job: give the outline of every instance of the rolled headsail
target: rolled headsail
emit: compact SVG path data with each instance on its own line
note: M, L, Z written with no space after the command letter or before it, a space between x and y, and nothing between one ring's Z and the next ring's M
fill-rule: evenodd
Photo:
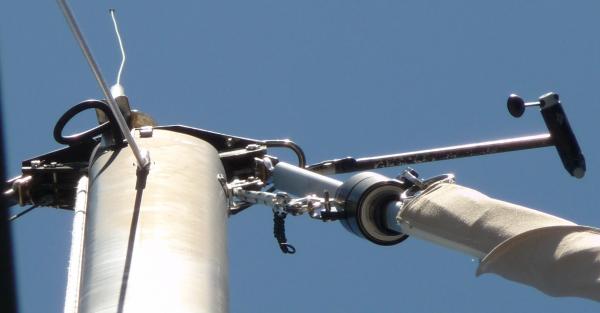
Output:
M476 274L494 273L510 280L532 286L549 295L558 297L569 296L588 298L600 302L600 232L598 228L578 225L570 221L532 209L491 198L475 190L451 183L439 183L431 186L418 196L404 203L396 216L397 226L404 233L442 244L481 258Z

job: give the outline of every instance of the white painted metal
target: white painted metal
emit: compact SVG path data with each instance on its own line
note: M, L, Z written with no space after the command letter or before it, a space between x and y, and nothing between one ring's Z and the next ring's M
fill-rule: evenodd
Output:
M217 174L225 174L216 150L211 145L197 138L179 133L155 129L149 138L140 138L136 130L137 142L143 147L154 152L145 188L136 190L136 159L128 148L117 151L101 151L90 168L90 185L80 303L80 313L97 312L210 312L219 313L228 311L228 271L226 249L227 202L225 193L217 179Z
M302 197L310 194L314 194L320 197L323 197L324 191L327 190L333 198L335 195L337 190L342 184L342 182L329 177L306 170L284 162L279 162L274 168L273 174L272 176L273 182L277 189Z
M81 273L81 264L83 253L84 230L87 204L88 182L88 176L83 176L79 181L77 186L73 220L72 237L68 271L67 278L67 284L65 298L64 313L76 313L78 310L78 303Z

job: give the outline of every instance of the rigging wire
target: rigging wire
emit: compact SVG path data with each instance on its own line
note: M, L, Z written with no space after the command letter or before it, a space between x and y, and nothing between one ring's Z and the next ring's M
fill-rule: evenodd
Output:
M34 209L40 206L38 205L33 205L27 209L24 210L12 216L7 220L10 222L11 222L24 215L28 213Z

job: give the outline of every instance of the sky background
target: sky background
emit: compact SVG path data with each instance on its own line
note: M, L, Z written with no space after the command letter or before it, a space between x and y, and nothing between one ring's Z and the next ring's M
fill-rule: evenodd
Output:
M509 93L517 93L530 101L549 91L558 92L587 160L588 174L581 181L569 176L552 148L449 161L413 166L424 178L452 171L460 184L480 190L491 196L535 208L585 225L600 226L600 147L598 140L600 111L598 88L600 81L600 1L272 1L70 1L76 17L110 85L114 82L120 57L108 10L115 7L129 58L122 81L133 107L151 114L161 124L182 124L255 139L290 138L302 146L310 163L343 156L358 157L399 152L546 132L541 115L532 109L520 119L511 118L504 104ZM347 233L338 223L323 223L304 216L287 218L287 238L299 251L294 255L282 255L272 235L272 216L269 208L256 206L229 219L230 312L598 312L599 305L589 300L549 297L532 288L489 275L474 277L478 262L465 255L412 238L397 246L381 247ZM5 143L9 177L20 174L20 161L61 147L52 138L53 125L65 110L85 99L101 97L101 92L54 1L4 1L0 6L0 63L3 92ZM12 223L21 312L62 312L72 213L42 207ZM92 127L95 118L89 111L67 128L73 131ZM289 152L273 150L272 154L293 161ZM404 169L396 168L380 172L393 177Z

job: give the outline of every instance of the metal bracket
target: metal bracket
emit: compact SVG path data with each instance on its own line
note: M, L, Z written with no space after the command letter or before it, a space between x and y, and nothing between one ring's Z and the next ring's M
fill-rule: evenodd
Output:
M100 140L90 140L26 160L22 162L22 175L6 182L3 187L5 199L12 205L36 205L54 207L64 209L72 209L77 182L81 176L87 172L90 155ZM27 183L23 183L23 179L27 179Z
M418 174L412 169L407 169L403 173L396 178L399 180L404 181L406 186L411 186L401 193L400 197L400 201L404 202L416 197L417 197L428 188L435 184L440 183L455 183L455 178L454 174L444 174L432 177L428 179L423 180L418 178Z
M334 220L335 213L340 212L334 205L334 201L312 195L299 198L294 198L284 192L269 192L248 190L238 187L232 189L232 194L240 201L246 203L267 205L272 208L273 212L280 214L290 214L295 216L307 214L312 218L322 220Z

